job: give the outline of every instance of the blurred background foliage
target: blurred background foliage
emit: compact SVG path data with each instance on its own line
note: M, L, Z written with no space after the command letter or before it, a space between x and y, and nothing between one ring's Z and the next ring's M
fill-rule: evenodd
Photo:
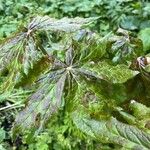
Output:
M135 36L139 36L143 41L145 54L148 54L150 49L150 4L149 0L82 0L18 0L0 0L0 41L9 36L13 32L17 30L23 26L24 22L28 22L31 18L37 15L48 15L52 17L58 18L67 17L74 17L78 16L83 17L100 17L92 28L103 36L111 31L116 31L120 27L132 31ZM79 131L73 124L71 120L69 115L63 111L57 115L53 117L52 122L49 123L48 127L42 134L37 136L31 141L29 137L31 135L25 136L22 139L18 137L14 143L12 142L11 137L11 128L16 114L21 108L23 106L24 98L28 96L32 91L18 90L5 93L1 93L0 98L0 107L7 106L5 109L0 111L0 150L11 150L15 149L24 150L73 150L95 150L104 149L102 150L113 149L118 150L121 148L112 144L102 144L96 141L90 139L90 137ZM140 94L141 87L140 83L137 87L132 89L133 93L138 90ZM147 91L143 91L143 95L138 94L140 98L145 96ZM137 84L136 81L140 80L138 76L136 80L132 80L131 82ZM93 113L100 108L93 108Z
M101 17L97 22L95 29L102 34L105 34L106 32L114 30L120 27L130 30L137 31L137 32L142 29L146 28L150 26L150 2L147 0L105 0L81 0L83 1L77 0L31 0L33 1L27 0L1 0L0 3L0 37L2 38L7 36L21 26L23 22L34 16L38 13L39 14L48 15L52 17L61 18L65 16L72 17L80 16L81 17Z

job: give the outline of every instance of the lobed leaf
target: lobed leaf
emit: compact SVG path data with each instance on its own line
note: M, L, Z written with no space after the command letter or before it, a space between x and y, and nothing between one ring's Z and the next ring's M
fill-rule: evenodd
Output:
M66 75L67 74L62 74L62 76L52 76L52 78L49 78L49 81L44 82L34 94L29 97L29 101L28 104L24 110L20 112L16 118L16 121L14 129L19 129L19 128L23 129L27 129L31 127L39 128L39 130L41 130L46 122L52 114L56 113L57 111L61 106L63 98L64 93L63 92L65 83Z
M2 85L4 89L10 88L16 84L18 82L21 75L21 72L27 75L29 70L29 69L33 68L33 64L43 57L43 56L42 52L37 50L37 46L34 37L30 36L31 37L27 37L27 34L22 32L22 33L15 37L7 41L4 44L0 45L0 69L1 73L4 69L8 69L9 73L7 78L3 85ZM12 82L13 81L15 82Z
M42 47L42 43L39 42L39 37L37 37L37 33L42 30L43 31L47 31L47 30L55 32L57 31L72 32L73 32L80 29L85 25L89 23L94 20L96 19L94 18L89 18L85 19L79 18L64 18L59 20L51 18L47 16L41 17L43 16L36 16L29 24L26 29L26 31L23 31L17 34L13 37L7 40L3 43L0 46L0 71L2 71L7 68L10 73L7 80L6 80L4 88L11 87L10 84L11 84L13 79L15 79L13 84L15 84L17 81L22 72L27 75L28 75L30 69L32 69L34 64L38 61L43 57L43 55L47 54L46 50Z
M60 31L69 32L73 32L82 28L82 26L84 26L92 22L97 19L96 17L94 18L95 17L87 18L82 18L78 17L74 18L63 18L58 20L53 18L51 18L47 16L41 17L43 16L38 16L36 17L35 17L29 25L28 28L32 29L33 30L43 30Z

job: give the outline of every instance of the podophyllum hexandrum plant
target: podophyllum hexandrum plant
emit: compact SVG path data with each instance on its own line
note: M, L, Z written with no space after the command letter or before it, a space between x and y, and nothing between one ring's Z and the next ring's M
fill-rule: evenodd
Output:
M128 105L133 109L133 115L126 112L121 106L130 97L128 96L126 83L131 80L141 72L133 70L130 68L131 61L142 54L142 46L140 40L133 37L126 31L121 29L118 30L118 35L109 34L104 37L100 37L98 34L84 28L97 18L88 18L84 19L80 18L65 18L58 20L47 17L39 17L34 18L24 30L18 33L0 45L0 66L1 72L7 71L7 76L1 86L4 91L13 89L18 87L27 88L32 88L33 92L28 98L26 106L17 116L14 124L13 131L14 136L20 133L24 133L28 130L32 131L33 136L41 132L50 120L52 116L58 114L61 109L69 113L75 126L92 138L101 142L102 143L111 143L122 146L123 149L150 149L150 139L149 130L146 126L150 112L149 108L141 104L134 101ZM143 113L144 108L144 117L140 120L138 116ZM120 120L118 116L123 117ZM137 116L137 111L139 112Z

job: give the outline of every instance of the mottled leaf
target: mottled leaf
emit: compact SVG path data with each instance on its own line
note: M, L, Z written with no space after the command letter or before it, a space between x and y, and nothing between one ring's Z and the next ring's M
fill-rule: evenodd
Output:
M102 61L104 62L95 63L91 63L85 64L80 68L76 70L83 74L87 75L89 77L94 77L100 79L101 79L114 83L123 83L127 81L128 79L132 78L138 73L137 71L133 71L129 69L128 68L127 66L122 64L123 65L118 65L114 66L109 64L109 63Z
M91 60L97 61L95 60L100 60L100 59L106 52L107 44L108 40L107 42L107 37L100 38L99 36L94 33L91 32L87 32L85 36L85 38L84 45L80 45L82 46L80 51L81 51L80 61L91 61L89 60L93 61Z
M58 20L53 18L51 18L47 16L41 17L43 16L39 16L35 18L34 18L32 22L29 24L28 28L32 29L33 30L43 30L60 31L69 32L73 32L77 30L81 29L81 27L88 24L97 19L98 18L84 18L86 19L77 17L75 18L63 18Z
M119 28L117 31L118 36L110 36L110 39L109 39L112 43L112 44L108 50L111 55L110 54L111 58L113 56L112 60L116 63L117 62L127 62L138 57L139 55L143 55L143 45L141 40L137 38L131 36L131 33L129 31Z
M22 72L27 75L28 75L30 69L32 69L35 62L39 61L43 56L43 55L47 54L46 50L43 48L42 43L39 42L40 40L37 34L40 31L47 31L47 30L55 32L56 31L72 32L81 29L81 27L89 23L94 20L96 19L94 18L89 18L85 19L79 18L67 18L59 19L59 20L51 18L47 16L36 16L29 24L26 29L26 30L21 32L17 34L13 37L7 40L0 45L0 71L2 71L7 68L10 73L3 87L5 89L12 86L9 85L12 83L14 85L20 77ZM13 83L12 80L15 79Z
M38 130L42 129L45 123L50 117L52 114L56 113L61 106L64 94L63 92L65 83L66 75L67 74L62 74L62 76L56 76L52 78L49 77L49 81L44 82L44 78L43 81L43 83L35 93L29 97L29 101L28 104L24 110L20 112L16 118L15 129L21 128L22 129L26 129L31 127L35 127L40 129Z
M10 88L14 86L19 80L20 76L20 73L23 72L24 74L28 74L29 69L31 69L32 68L34 63L39 60L43 56L42 51L38 51L36 45L36 43L33 37L32 36L28 37L27 38L27 33L24 32L9 40L5 43L1 45L0 46L0 70L3 71L4 69L8 69L9 73L7 78L3 85L2 85L4 89ZM13 79L13 83L12 81Z

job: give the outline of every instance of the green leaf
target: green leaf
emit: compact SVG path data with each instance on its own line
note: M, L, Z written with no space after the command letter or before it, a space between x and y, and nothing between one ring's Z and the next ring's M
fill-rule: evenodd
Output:
M83 46L82 43L80 49L81 53L80 60L82 62L90 61L95 60L93 61L100 60L101 57L106 53L107 43L108 43L107 36L102 38L100 38L97 34L90 32L85 33L87 32L81 34L86 34L84 35L85 37L83 44L84 42Z
M7 68L10 73L3 87L5 89L10 88L14 86L21 76L22 72L27 75L28 75L29 71L29 69L32 69L34 64L42 58L47 53L43 47L42 43L38 41L40 41L39 37L37 37L37 33L42 30L43 31L51 31L55 32L58 31L69 32L73 32L82 28L83 26L88 24L95 20L95 18L89 18L85 19L79 18L75 18L71 19L67 18L59 19L59 20L51 18L47 16L41 17L42 16L37 16L30 22L26 29L27 30L16 34L14 37L10 38L3 42L0 46L0 71L2 71ZM14 82L11 81L13 80Z
M6 135L5 130L4 131L1 127L0 130L0 143L5 139Z
M78 114L80 113L75 112L74 114L73 112L73 120L75 124L81 131L95 139L103 143L113 143L121 146L127 149L135 149L135 150L139 149L146 150L150 149L150 134L147 133L142 131L137 128L136 127L125 124L118 121L114 118L111 119L106 121L105 120L101 121L94 120L89 118L89 117Z
M69 32L73 32L80 29L84 26L87 25L97 19L96 17L87 18L83 19L85 18L75 17L77 18L63 18L58 20L53 18L51 18L47 16L41 17L43 16L37 16L37 17L33 19L33 21L29 24L29 28L31 28L33 30L43 30L60 31Z
M150 114L150 108L146 106L141 103L136 102L135 100L131 100L130 107L130 108L133 112L134 116L140 119L143 119L147 117L149 118Z
M138 37L142 40L144 49L144 51L146 51L150 50L150 28L146 28L142 30L139 32L139 33Z
M120 112L119 113L123 118L125 120L130 124L135 124L136 122L136 118L130 114L124 111L122 108L118 107L117 106L116 111Z
M130 79L131 78L132 78L139 73L137 71L133 71L129 69L128 68L127 66L122 64L114 66L104 61L101 62L97 63L91 63L85 64L78 70L83 74L87 74L85 75L96 77L97 79L101 79L105 80L109 82L116 83L123 83Z
M117 36L114 35L109 38L111 39L109 39L112 43L112 44L108 50L111 57L113 56L113 62L117 63L120 62L124 62L122 63L127 62L132 60L130 59L135 59L141 55L143 55L143 45L141 40L137 38L130 36L132 34L128 31L120 28L117 31Z
M0 149L3 150L7 150L3 147L4 146L0 144Z
M0 103L5 102L3 101L17 102L25 99L26 97L27 99L28 94L32 93L30 92L32 91L28 90L16 89L18 90L8 91L3 92L5 93L0 93Z
M138 29L140 25L140 21L138 17L134 16L128 16L122 20L120 24L122 28L129 30L134 30Z
M43 127L45 123L49 118L52 114L56 113L59 108L61 107L64 94L63 93L65 82L66 76L65 72L63 75L62 73L64 72L59 73L59 76L56 76L57 72L54 73L43 78L42 81L43 82L34 94L29 97L29 101L28 104L24 110L20 112L16 118L16 122L15 124L14 131L18 131L18 129L29 129L31 126L40 130L44 128ZM47 79L49 80L45 80L45 78Z
M4 69L8 69L9 73L7 78L5 82L4 83L3 88L5 89L13 86L18 82L22 72L26 74L28 74L28 70L33 67L33 64L37 61L43 56L42 51L38 51L37 44L36 46L36 41L34 38L34 37L28 35L28 32L22 32L9 39L5 42L0 45L0 69L1 73ZM13 83L12 81L13 79Z
M121 99L122 102L122 96L119 92L119 97L117 92L114 93L115 90L120 91L117 89L121 87L121 91L123 89L121 86L114 86L110 84L118 83L120 84L125 82L129 79L135 76L138 72L130 70L126 65L120 65L114 66L105 61L101 61L101 58L105 52L106 43L102 44L103 39L99 38L95 38L95 36L91 36L87 38L83 36L83 40L81 37L77 40L70 38L67 42L66 46L63 51L56 51L55 54L50 56L53 60L50 67L48 71L43 73L43 74L37 82L38 89L29 97L29 101L25 109L17 116L16 121L16 126L27 128L31 127L32 124L35 128L36 126L40 129L43 128L45 123L50 117L53 113L57 112L61 102L65 101L65 105L68 106L67 110L70 111L74 109L78 104L80 104L85 97L86 93L91 93L91 100L97 98L104 100L106 96L105 92L107 89L106 87L111 88L107 95L115 97L116 96L118 101ZM96 86L93 85L93 81L97 82ZM85 106L90 100L86 100ZM99 46L94 48L97 44ZM96 59L96 62L92 61ZM52 109L56 107L58 109ZM83 47L86 45L86 48ZM88 32L84 32L85 34Z

